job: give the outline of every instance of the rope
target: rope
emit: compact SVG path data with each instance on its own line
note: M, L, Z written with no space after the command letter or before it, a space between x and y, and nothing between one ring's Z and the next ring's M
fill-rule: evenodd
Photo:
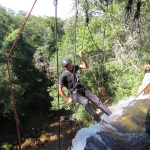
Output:
M35 1L28 15L23 24L19 33L18 34L18 35L15 40L7 56L6 61L8 73L10 88L11 94L13 105L14 114L15 118L17 131L19 144L19 150L21 150L21 141L19 127L18 122L18 118L17 114L16 105L15 101L14 94L12 86L12 81L10 73L9 62L9 60L13 51L14 47L15 47L20 36L22 32L29 17L32 11L37 0L35 0Z
M117 121L123 117L124 115L124 113L123 112L130 106L132 102L136 100L139 96L149 85L149 84L135 97L126 107L125 107L121 113L121 115L116 115L112 118L116 118L116 121L114 121L107 123L106 121L106 124L113 123ZM146 99L150 97L149 95Z
M105 54L104 51L99 48L95 43L93 39L93 38L90 30L89 27L87 23L88 28L92 41L95 46L100 51L100 53L102 53L101 57L106 55ZM104 23L104 31L103 31L103 41L102 41L102 49L104 49L105 33L106 33L106 24L108 23L106 21L107 21L107 14L106 14L106 19ZM100 67L98 68L98 72L100 72L101 69L101 76L100 73L98 74L98 77L99 79L98 79L98 87L99 87L100 81L99 80L100 80L100 78L102 77L103 70L102 70L103 68L101 67L101 68ZM107 13L108 13L108 5L107 5ZM105 60L105 57L104 57ZM112 6L112 5L111 6ZM112 8L112 7L111 7ZM86 12L87 12L87 11ZM86 15L87 16L87 15ZM88 19L89 20L89 19ZM102 59L101 59L102 60ZM101 63L102 63L102 62ZM98 94L98 93L97 94Z
M95 43L92 35L88 24L89 22L89 15L88 17L89 6L87 0L84 1L85 13L85 19L86 25L84 25L88 27L88 30L91 37L92 41L94 45L100 52L104 54L105 53L101 50L100 49ZM84 30L84 35L85 33L85 28Z
M77 63L76 62L76 34L77 30L76 32L77 26L77 20L78 16L77 18L78 12L77 8L78 2L78 0L76 0L75 3L75 14L74 27L75 31L74 29L74 65ZM73 78L74 76L73 81L73 89L74 89L77 83L74 83L79 81L75 81L75 76L76 78L75 73L75 66L74 66L73 70ZM72 132L72 114L73 104L71 104L71 132L70 136L72 137L73 133ZM70 140L69 144L70 142L70 150L71 150L72 146L71 145L71 138L68 140Z
M135 101L138 96L149 86L149 84L137 95L134 99L134 100L129 103L127 107L125 107L121 114L122 115L116 115L112 117L117 119L116 120L108 123L109 122L104 121L104 124L110 124L116 122L124 116L124 113L123 112L130 106L133 101ZM147 97L146 98L147 100L150 96L149 96Z
M84 41L85 33L86 25L84 28L83 38L82 41L82 45L81 49L83 49Z
M57 10L58 0L54 0L53 5L54 3L55 9L55 34L56 48L56 53L57 57L56 55L57 59L57 85L59 86L59 68L58 55L58 51L57 40L58 42L57 35ZM59 115L59 126L58 127L59 133L58 137L59 135L59 150L60 150L60 113L59 111L58 117ZM57 94L58 98L58 108L60 111L60 106L59 93L59 87L58 88Z
M89 7L88 3L90 3L86 0L85 0L84 4L85 10L85 17L86 25L88 28L88 29L92 42L94 45L99 51L101 53L104 55L105 55L110 53L106 53L102 50L104 46L105 33L106 29L106 20L104 26L104 31L102 32L104 32L103 36L104 34L103 38L103 42L102 46L103 45L101 50L97 45L94 40L91 32L88 23L89 25L89 16L88 15ZM108 5L111 3L111 12L113 8L112 8L113 6L113 2L110 2L109 0L104 1L106 2L107 10L108 13ZM106 17L107 19L107 16Z
M125 109L124 107L124 111L123 109L122 113L130 106L132 102L136 100L137 96L138 98L139 96L149 85L149 83L138 95L134 98L135 99L131 101Z
M104 25L103 38L102 50L103 49L104 49L105 40L106 34L106 30L107 20L108 6L107 4L107 8L106 19ZM104 71L103 67L102 66L102 61L101 62L101 64L99 68L98 69L99 73L100 71L101 69L101 75L99 74L98 87L99 87L100 81L99 80L102 79ZM105 55L103 56L102 54L101 56L101 61L102 59L102 56L105 60ZM103 60L103 65L104 63L104 62Z
M37 0L35 0L35 1L29 13L22 26L20 31L13 44L10 50L6 59L6 61L9 61L10 57L11 53L12 55L13 50L16 45L19 38L23 30L30 15L32 11Z
M83 49L84 42L85 32L87 26L89 22L88 11L88 7L89 9L87 0L85 0L85 24L84 31L82 39L82 45L81 49Z
M76 34L77 30L76 32L77 24L77 17L78 13L77 6L77 0L75 2L75 14L74 27L75 31L74 29L74 66L76 63ZM75 77L73 83L73 89L75 86ZM75 76L75 66L73 72L74 78Z
M96 44L94 40L90 30L89 25L87 26L88 28L88 30L91 37L91 39L94 45L99 51L101 53L104 55L105 55L104 51L99 48Z

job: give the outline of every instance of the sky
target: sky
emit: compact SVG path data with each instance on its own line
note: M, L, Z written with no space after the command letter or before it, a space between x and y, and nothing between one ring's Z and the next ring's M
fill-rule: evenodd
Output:
M33 9L31 14L37 16L45 16L43 15L50 16L55 16L55 8L54 3L53 5L54 0L37 0L35 5ZM31 9L35 1L36 0L0 0L0 5L6 8L10 8L16 12L18 12L20 10L27 11L25 12L30 12ZM59 18L65 19L72 15L72 14L74 10L72 10L72 0L56 0L58 1L57 10L57 17L61 17Z

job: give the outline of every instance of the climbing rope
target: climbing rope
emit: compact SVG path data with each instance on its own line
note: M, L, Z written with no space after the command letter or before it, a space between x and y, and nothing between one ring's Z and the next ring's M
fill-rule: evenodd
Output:
M84 31L82 39L82 45L81 50L83 50L84 40L86 27L85 25L84 30Z
M110 55L113 53L111 52L105 52L103 51L104 45L105 34L106 30L106 26L107 22L105 20L104 24L103 37L102 49L99 48L97 44L96 44L92 35L92 33L89 26L89 20L90 22L89 15L89 4L87 3L90 3L86 0L84 2L85 16L85 25L84 34L85 32L86 26L87 28L89 33L93 44L102 55ZM113 1L109 0L107 0L103 3L105 3L107 8L107 14L108 12L108 5L111 4L111 11L113 11ZM100 5L103 11L104 11L103 7ZM107 15L106 13L106 17L107 19ZM112 16L111 19L112 21Z
M76 47L77 49L76 42L76 36L77 32L76 28L77 30L77 25L78 11L77 7L78 5L78 0L75 0L75 13L74 28L74 61L73 76L73 90L76 86L78 81L76 78L75 68L76 60ZM70 150L71 150L72 146L71 141L72 138L71 137L73 136L72 125L73 121L72 123L72 117L73 103L71 105L71 115L70 113L71 117L71 121L70 119L71 125L71 131L69 141L70 146Z
M87 0L85 0L85 21L84 32L82 38L82 43L81 50L83 50L84 41L86 28L89 22L88 11L88 5Z
M57 74L58 86L59 84L59 66L58 68L59 64L58 61L58 57L59 53L58 55L57 40L57 9L58 1L56 0L54 0L53 5L54 3L55 9L55 33L56 47L57 51L56 49L57 55L56 53L57 57ZM76 34L77 18L78 11L77 8L77 0L76 0L75 5L76 5L75 8L76 8L75 11L76 11L75 13L75 17L74 30L75 28L74 33L74 66L76 62L76 57L75 59L76 55ZM71 132L69 137L69 141L68 143L70 146L70 150L71 148L71 136L73 135L72 130L72 118L71 119L70 121L71 123ZM59 115L59 150L60 148L60 113ZM58 107L60 111L59 93L59 90L58 91ZM73 80L73 87L75 87L75 78ZM75 77L75 66L73 71L74 77ZM73 108L73 107L72 103L71 106L71 113ZM71 115L71 116L72 117L72 112ZM59 87L57 88L59 89Z
M12 100L14 113L16 125L18 137L19 146L19 150L21 150L21 140L19 128L19 121L17 113L15 100L14 95L13 89L12 86L12 79L10 73L9 62L10 58L15 46L16 46L18 40L23 30L30 15L34 7L37 0L35 0L35 1L29 13L22 26L19 33L18 34L18 35L15 40L6 58L6 62L8 73L9 82L10 86L10 89Z
M77 6L78 2L78 0L76 0L75 3L75 14L74 27L74 66L76 63L76 47L77 49L76 42L77 42L76 39L77 29L76 31L77 27L77 24L78 12ZM75 66L73 72L74 75L73 88L75 87L75 81L76 83L75 78Z
M141 95L149 85L149 84L137 96L135 96L135 98L122 110L121 115L115 115L115 116L113 116L114 119L117 119L115 121L109 122L109 123L113 123L119 120L124 116L124 113L127 108ZM150 96L147 97L146 99L149 98ZM108 124L108 123L107 123Z
M58 57L59 53L58 55L58 49L57 42L58 40L57 35L57 31L58 27L56 26L58 26L57 19L57 10L58 0L54 0L53 4L55 7L55 37L56 47L56 51L57 65L57 85L59 86L59 63ZM58 111L59 121L58 131L59 133L58 135L59 139L59 150L62 149L60 147L60 111ZM58 110L60 110L60 106L59 93L59 87L58 88L57 92L58 106Z
M143 94L141 93L145 91L144 90L150 85L148 84L136 97L130 102L126 108L124 108L123 112L122 110L122 115L124 111L130 106L132 102L136 100L139 96L139 95Z
M106 18L104 24L103 34L102 45L102 50L98 47L94 40L91 32L89 27L89 23L88 10L89 9L87 1L85 0L85 16L86 20L85 18L86 24L86 25L88 28L89 33L91 37L93 43L95 47L99 50L101 58L99 59L100 61L99 65L100 64L102 64L102 58L104 58L103 60L105 61L105 57L106 53L103 51L104 49L105 36L106 34L105 35L106 31L107 20L108 6L108 5L106 5L107 9ZM97 84L99 88L100 80L100 79L103 75L103 69L101 65L97 68L98 70L98 80ZM112 2L111 5L111 12L113 8L112 7ZM97 60L98 55L94 56L96 57ZM108 0L107 3L108 4ZM100 72L102 73L99 73ZM97 93L98 95L98 92Z

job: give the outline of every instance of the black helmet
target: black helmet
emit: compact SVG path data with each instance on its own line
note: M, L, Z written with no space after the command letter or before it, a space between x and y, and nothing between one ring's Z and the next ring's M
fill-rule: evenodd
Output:
M63 58L62 61L62 67L64 67L70 62L72 61L68 58Z

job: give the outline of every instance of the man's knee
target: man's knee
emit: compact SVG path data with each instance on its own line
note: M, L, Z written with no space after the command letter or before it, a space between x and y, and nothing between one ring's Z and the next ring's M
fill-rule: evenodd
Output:
M87 99L84 99L83 104L85 107L89 105L89 103Z

